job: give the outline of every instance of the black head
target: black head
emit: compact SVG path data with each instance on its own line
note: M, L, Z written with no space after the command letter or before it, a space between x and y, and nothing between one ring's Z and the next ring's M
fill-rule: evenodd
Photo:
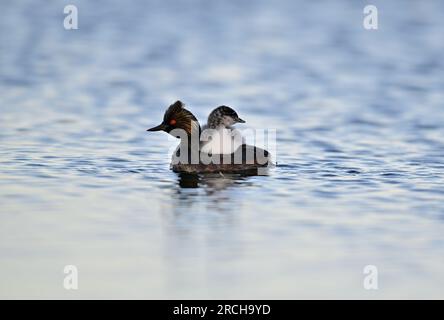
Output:
M239 118L238 114L231 108L227 106L220 106L213 110L210 114L207 121L208 127L214 129L223 126L227 128L237 123L245 123L245 121Z
M200 129L199 123L196 118L191 112L184 108L184 104L179 100L169 106L165 113L163 120L161 124L155 127L149 129L146 131L164 131L168 133L175 129L184 129L189 136L196 129Z

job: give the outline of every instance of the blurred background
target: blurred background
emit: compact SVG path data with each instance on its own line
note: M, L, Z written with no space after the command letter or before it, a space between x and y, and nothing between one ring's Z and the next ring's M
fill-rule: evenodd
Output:
M444 75L444 1L264 1L153 1L19 1L0 1L0 298L171 298L261 298L265 299L332 298L444 298L444 261ZM231 105L247 123L240 128L277 129L277 167L266 176L184 177L169 171L170 150L177 142L160 133L148 133L144 130L160 122L166 107L179 98L203 123L214 106ZM63 288L64 265L76 265L79 271L79 289L68 291ZM379 30L363 29L363 9L368 3L378 7ZM364 266L376 265L379 273L379 290L364 290ZM68 3L78 7L78 30L65 30L63 9Z

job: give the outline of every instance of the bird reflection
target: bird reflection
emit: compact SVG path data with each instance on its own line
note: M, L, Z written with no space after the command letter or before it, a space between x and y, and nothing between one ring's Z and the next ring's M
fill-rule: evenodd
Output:
M256 182L250 178L258 174L245 172L241 173L207 173L203 174L187 173L177 173L176 189L172 191L170 205L164 217L174 218L168 222L174 224L178 222L182 229L185 225L189 225L183 221L189 221L191 228L194 224L193 222L197 217L207 219L215 219L214 213L224 213L226 219L231 219L232 215L239 211L241 207L241 202L238 191L253 186ZM207 214L201 216L202 211Z
M178 184L180 189L191 188L203 188L207 194L212 194L215 192L223 190L231 186L240 185L245 181L247 181L249 177L257 175L257 172L245 172L241 173L221 173L203 174L181 173L178 174Z

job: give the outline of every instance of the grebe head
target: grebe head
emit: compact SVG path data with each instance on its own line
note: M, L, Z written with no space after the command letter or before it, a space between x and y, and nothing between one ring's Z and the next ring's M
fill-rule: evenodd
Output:
M237 123L245 123L245 121L239 118L238 114L231 108L227 106L220 106L213 110L208 117L207 124L209 128L214 129L218 128L222 126L228 128Z
M149 129L146 131L164 131L178 138L181 136L175 134L179 132L174 129L183 129L189 137L194 132L200 132L200 126L197 119L191 112L184 108L184 104L179 100L169 106L165 113L163 120L161 124L155 127Z

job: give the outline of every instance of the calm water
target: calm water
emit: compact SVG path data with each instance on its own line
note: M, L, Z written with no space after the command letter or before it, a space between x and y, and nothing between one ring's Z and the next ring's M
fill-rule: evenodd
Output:
M362 28L362 10L367 1L237 1L156 1L107 1L1 1L0 12L0 298L444 298L444 26L442 1L372 1L379 8L379 30L370 32ZM169 140L166 134L144 132L147 128L160 123L165 107L177 99L182 99L199 119L204 119L215 105L232 105L250 128L277 128L277 166L267 177L201 176L197 182L169 171L170 149L177 142ZM63 28L63 5L75 3L79 10L79 30L67 31ZM64 265L75 264L79 271L79 290L69 292L62 287ZM363 267L374 264L379 270L379 290L368 291L363 288Z

